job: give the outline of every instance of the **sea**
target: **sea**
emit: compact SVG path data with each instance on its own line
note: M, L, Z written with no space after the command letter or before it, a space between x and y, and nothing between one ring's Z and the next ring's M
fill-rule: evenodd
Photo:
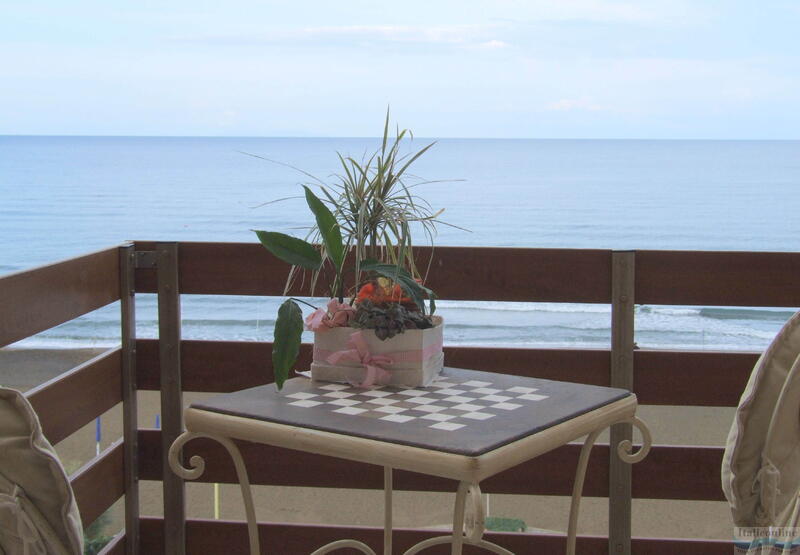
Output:
M412 167L414 191L435 209L445 208L435 244L463 246L780 251L800 252L800 141L439 139ZM332 184L340 170L337 153L359 159L380 145L375 138L256 138L0 136L0 276L133 240L256 241L252 229L269 229L303 236L311 220L299 186L316 180ZM446 320L445 343L463 345L606 348L610 345L610 306L598 304L459 302L442 300L437 307ZM762 308L637 305L635 338L640 348L761 351L798 307ZM182 296L183 338L190 339L269 341L280 297ZM112 305L12 345L21 348L107 347L118 344L119 306ZM137 294L138 337L157 337L156 302L153 294ZM435 140L415 138L405 152L421 148Z

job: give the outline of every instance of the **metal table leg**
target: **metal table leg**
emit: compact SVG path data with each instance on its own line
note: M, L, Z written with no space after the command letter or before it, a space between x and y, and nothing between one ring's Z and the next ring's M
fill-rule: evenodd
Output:
M598 436L604 428L592 431L587 437L581 451L574 481L568 527L566 555L575 555L575 550L578 515L586 471L590 452ZM643 439L643 445L634 454L632 442L625 440L618 444L617 453L621 460L630 464L636 463L642 460L648 453L652 444L652 438L649 430L645 423L638 418L634 416L612 424L628 423L634 426L641 432Z
M485 521L480 486L476 483L461 481L457 491L454 510L453 531L451 535L440 536L421 541L406 551L403 555L414 555L431 546L449 543L452 545L452 555L458 555L462 553L463 545L471 545L480 547L499 555L514 555L513 553L489 541L482 539L485 528Z
M392 510L393 482L392 468L386 465L384 468L384 555L392 555L393 514Z
M228 438L201 433L186 431L177 438L171 446L168 455L169 466L175 474L186 480L193 480L199 478L205 470L205 462L201 457L196 455L191 457L189 463L191 468L187 468L182 465L180 458L180 454L183 447L190 440L201 437L209 438L223 445L233 460L245 507L247 522L251 555L260 555L260 549L258 531L252 494L246 467L236 444Z

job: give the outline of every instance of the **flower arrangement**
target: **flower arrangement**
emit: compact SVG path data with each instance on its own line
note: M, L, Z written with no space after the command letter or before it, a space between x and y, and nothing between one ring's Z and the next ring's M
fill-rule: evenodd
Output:
M359 161L337 153L341 171L330 185L303 171L314 180L319 196L307 185L303 185L305 200L316 221L305 240L280 233L260 230L254 231L262 245L275 256L292 265L286 287L286 291L303 271L311 272L310 293L312 297L320 279L326 279L325 288L330 298L325 307L316 308L304 321L300 304L309 304L296 298L289 298L280 305L275 327L272 357L276 386L281 389L298 356L303 328L314 331L316 338L335 329L372 330L377 340L388 340L408 331L430 329L441 323L439 317L434 318L436 294L427 287L414 259L412 228L423 231L432 244L442 210L434 211L428 203L414 194L413 187L424 182L407 183L409 166L436 143L431 143L418 151L403 155L400 148L404 138L414 138L410 131L398 129L392 141L389 136L389 114L387 110L381 145L375 152ZM333 354L337 356L353 352L371 375L386 376L383 368L369 362L374 359L361 338L353 337L360 340L359 347ZM382 364L392 358L382 357Z

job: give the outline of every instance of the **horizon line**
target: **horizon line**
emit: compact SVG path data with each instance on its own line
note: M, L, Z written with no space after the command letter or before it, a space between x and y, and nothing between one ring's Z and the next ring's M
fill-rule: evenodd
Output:
M113 134L6 134L0 133L0 137L5 138L112 138L173 139L335 139L382 140L381 136L320 135L316 136L304 135L164 135L138 134L131 135ZM798 142L800 138L715 138L711 137L699 138L668 138L620 137L434 137L414 136L413 139L438 141L443 140L497 140L562 141L700 141L757 142Z

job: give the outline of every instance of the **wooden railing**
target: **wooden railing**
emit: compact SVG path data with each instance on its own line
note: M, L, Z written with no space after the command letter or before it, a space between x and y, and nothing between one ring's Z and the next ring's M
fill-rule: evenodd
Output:
M0 278L0 347L4 346L76 318L120 299L120 274L119 249L111 248L102 251ZM39 417L44 435L55 445L123 401L122 353L120 348L113 348L47 382L27 391L26 395ZM125 466L123 440L115 442L70 477L84 526L88 526L125 494ZM113 540L106 548L105 553L123 553L125 543L124 534ZM136 493L129 495L128 504L137 499Z
M180 340L179 294L281 295L287 268L256 244L185 243L166 244L139 242L133 247L112 249L34 270L0 278L0 347L120 299L128 317L121 345L28 393L51 442L60 441L111 407L126 399L125 436L71 477L86 525L126 493L127 534L116 538L107 553L163 553L184 537L188 553L243 552L248 537L241 523L182 519L182 485L171 478L165 484L165 519L138 517L137 480L162 480L165 475L162 446L180 422L180 391L226 392L271 382L270 343ZM424 259L433 256L432 286L444 299L592 303L612 304L615 323L611 349L502 349L482 347L446 347L447 365L601 385L629 379L642 405L735 406L758 354L752 353L633 350L632 304L800 307L800 289L794 285L800 270L800 253L638 251L621 253L604 250L466 248L444 247L418 253ZM655 445L645 461L633 467L629 481L623 469L615 469L608 446L598 446L593 452L584 494L611 498L611 552L729 554L730 541L626 537L631 498L722 501L719 479L722 448ZM380 489L383 482L380 468L263 446L241 445L254 484ZM487 493L570 495L578 448L570 445L487 480L481 487ZM281 545L285 553L304 553L345 533L338 527L263 523L264 545ZM161 340L134 340L131 326L133 291L160 293L166 304L160 312ZM163 430L135 430L134 382L139 390L162 390ZM208 466L200 481L226 483L236 480L231 462L216 445L198 440L186 448L205 457ZM526 534L490 534L492 540L518 553L562 551L564 537ZM394 486L401 490L453 491L454 484L442 479L397 471ZM579 537L578 552L608 553L609 538ZM395 544L399 550L432 534L423 530L400 530ZM377 528L348 529L347 536L378 545L381 537ZM310 349L304 345L300 365L309 363Z

